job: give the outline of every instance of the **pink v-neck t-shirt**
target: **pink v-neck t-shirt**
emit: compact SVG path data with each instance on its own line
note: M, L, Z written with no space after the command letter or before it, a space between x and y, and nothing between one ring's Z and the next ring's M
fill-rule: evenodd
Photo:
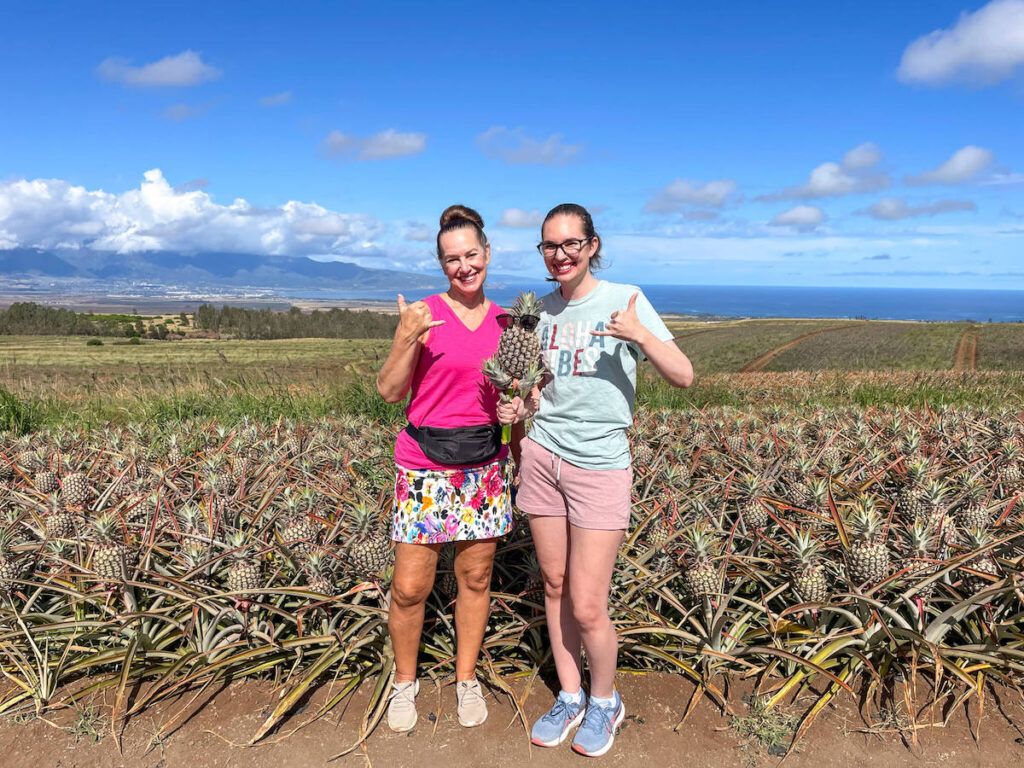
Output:
M409 422L418 427L454 428L497 423L496 410L500 395L482 372L482 363L496 352L501 332L496 317L504 311L493 301L481 325L473 331L469 329L439 294L424 298L434 320L445 320L444 324L430 329L427 340L422 349L412 378L410 398L406 413ZM451 469L456 467L439 464L425 456L416 441L403 430L398 433L395 448L395 462L406 469ZM507 447L503 447L498 459L507 456Z

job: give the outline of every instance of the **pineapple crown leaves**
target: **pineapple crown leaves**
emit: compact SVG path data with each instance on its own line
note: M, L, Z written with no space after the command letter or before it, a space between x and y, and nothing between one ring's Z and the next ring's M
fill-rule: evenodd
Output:
M799 564L804 565L814 564L817 560L823 546L821 542L814 538L810 532L800 528L793 536L794 543L793 548L793 553Z
M494 387L500 392L504 393L511 389L513 384L513 378L503 369L496 356L486 359L482 365L482 372L491 382Z
M527 291L519 294L509 313L519 317L526 315L529 316L538 316L542 308L542 303L537 297L535 292L531 291Z

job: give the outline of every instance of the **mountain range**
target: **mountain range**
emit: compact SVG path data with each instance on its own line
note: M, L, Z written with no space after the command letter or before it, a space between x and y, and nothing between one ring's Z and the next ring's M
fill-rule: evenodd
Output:
M321 262L305 257L271 256L245 253L211 252L185 253L166 251L120 253L80 249L55 249L16 248L0 251L0 280L14 278L24 281L44 282L51 288L79 289L85 286L122 285L132 283L179 288L311 289L395 290L428 289L444 285L441 276L391 270L365 268L352 263L335 261Z

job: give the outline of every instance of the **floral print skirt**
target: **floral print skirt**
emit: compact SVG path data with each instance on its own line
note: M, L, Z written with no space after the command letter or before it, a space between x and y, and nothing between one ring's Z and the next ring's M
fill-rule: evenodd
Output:
M505 461L496 461L480 467L456 470L408 469L396 464L396 475L391 538L397 542L414 543L436 543L493 538L508 534L514 526Z

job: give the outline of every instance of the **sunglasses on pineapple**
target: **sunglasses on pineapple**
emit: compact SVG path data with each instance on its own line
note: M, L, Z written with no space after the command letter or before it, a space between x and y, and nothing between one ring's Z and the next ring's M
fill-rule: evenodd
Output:
M499 327L503 330L513 326L518 325L526 331L530 332L534 331L539 323L540 318L536 315L522 315L518 316L507 313L503 313L496 316Z

